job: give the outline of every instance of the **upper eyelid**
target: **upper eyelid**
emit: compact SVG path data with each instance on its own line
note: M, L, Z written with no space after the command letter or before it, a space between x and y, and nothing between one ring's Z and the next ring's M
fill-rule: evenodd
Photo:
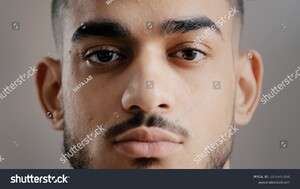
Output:
M99 51L111 51L120 53L123 50L121 49L116 47L110 44L103 44L105 45L102 45L98 46L100 45L90 47L83 51L82 52L83 56L84 55L89 53L90 54L89 52L93 52L92 53Z
M94 50L91 52L87 51L85 56L89 56L88 57L93 55L98 52L103 51L109 51L115 53L122 54L118 51L113 50L101 49L97 49L99 50Z
M206 54L203 50L201 50L194 48L184 48L180 50L179 51L190 50L192 50ZM178 52L178 51L177 51L177 52Z
M106 50L108 51L112 51L112 52L117 54L117 56L118 56L116 60L113 60L106 63L106 64L110 64L108 63L111 62L123 60L127 58L127 56L119 52L111 50ZM88 55L87 54L84 58L84 60L90 60L91 58L91 57L95 56L98 51L102 51L101 50L97 50L93 52Z
M125 53L123 53L122 49L117 48L109 44L104 45L91 47L84 51L80 53L81 57L86 59L92 56L99 51L111 51L115 53L117 53L122 56L128 57L128 55L125 51ZM182 44L176 45L175 49L170 52L166 52L166 56L169 56L181 51L186 50L193 50L201 53L205 55L206 56L210 53L209 50L202 50L196 47L192 47L190 44L186 44L180 43Z
M194 42L190 41L186 42L185 42L178 44L173 48L171 49L174 49L169 51L173 52L177 52L181 50L190 49L191 49L205 53L206 52L205 50L201 50L200 47L196 46ZM210 49L207 45L203 44L202 43L203 47L203 48L207 48Z
M97 49L99 50L96 50L90 53L87 53L82 57L86 60L90 58L96 54L97 52L105 50L106 49L101 50ZM118 51L112 50L106 50L108 51L112 51L113 53L117 53L117 55L120 56L118 57L122 59L128 57L122 53Z
M179 50L174 51L170 53L169 54L168 56L172 55L171 56L181 51L188 50L193 50L203 54L205 56L207 56L208 53L202 50L201 50L194 48L186 47L188 48L183 48Z

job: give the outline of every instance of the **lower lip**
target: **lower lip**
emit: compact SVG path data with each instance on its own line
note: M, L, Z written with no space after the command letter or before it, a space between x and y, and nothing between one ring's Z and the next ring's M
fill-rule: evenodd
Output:
M149 142L129 141L128 142L124 142L116 143L116 147L119 152L131 157L159 157L166 156L178 150L182 146L180 145L182 144L165 141L151 142Z

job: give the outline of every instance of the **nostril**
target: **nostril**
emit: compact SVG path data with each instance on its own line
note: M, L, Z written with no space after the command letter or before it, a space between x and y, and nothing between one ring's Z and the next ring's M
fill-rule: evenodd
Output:
M160 108L168 108L168 105L164 104L159 105Z
M140 106L134 105L130 107L130 111L138 111L142 109L139 107Z

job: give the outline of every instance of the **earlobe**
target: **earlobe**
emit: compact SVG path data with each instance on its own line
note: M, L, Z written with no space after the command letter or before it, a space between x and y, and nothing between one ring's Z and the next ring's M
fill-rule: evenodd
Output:
M61 63L57 60L49 58L45 58L37 65L38 71L36 77L36 85L40 102L44 111L46 116L52 121L52 127L56 130L63 130L64 126L63 121L62 96L61 87Z
M57 111L56 109L53 113L53 117L52 124L53 129L58 130L63 130L64 128L64 123L63 110Z
M235 125L244 125L248 123L251 119L254 112L259 102L260 97L263 77L263 62L261 56L256 50L252 50L245 53L240 56L239 61L236 67L237 71L236 95L235 110Z

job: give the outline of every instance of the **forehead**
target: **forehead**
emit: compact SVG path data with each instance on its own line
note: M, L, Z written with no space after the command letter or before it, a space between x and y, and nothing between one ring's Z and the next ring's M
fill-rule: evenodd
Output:
M173 19L181 19L199 16L205 16L212 20L215 24L222 16L227 15L230 8L230 6L227 0L164 0L92 0L84 1L82 0L72 1L69 8L65 29L66 32L65 36L70 39L72 34L80 25L80 24L88 21L105 20L111 20L120 22L129 27L133 34L139 34L143 37L143 32L147 22L152 22L156 25L161 23L166 20ZM230 36L232 21L230 20L220 28L225 37Z

